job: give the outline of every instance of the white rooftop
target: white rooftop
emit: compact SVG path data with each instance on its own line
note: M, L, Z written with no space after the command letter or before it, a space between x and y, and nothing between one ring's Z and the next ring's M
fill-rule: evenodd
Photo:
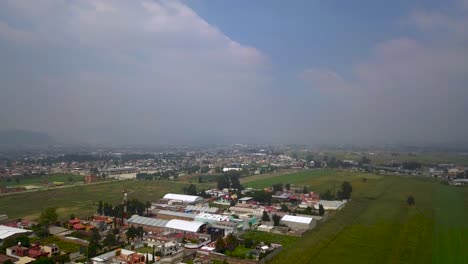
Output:
M178 194L168 193L163 198L163 199L170 200L179 200L183 202L190 203L196 202L203 201L203 198L199 196L187 195L182 194Z
M0 225L0 239L5 239L9 237L17 234L30 232L29 230L17 228L7 226L3 225Z
M291 215L284 215L282 219L280 220L283 221L294 222L299 223L310 224L313 219L312 217L295 216Z
M184 231L196 233L194 232L197 232L204 223L203 222L193 221L186 221L177 219L173 219L168 221L165 227L168 228Z

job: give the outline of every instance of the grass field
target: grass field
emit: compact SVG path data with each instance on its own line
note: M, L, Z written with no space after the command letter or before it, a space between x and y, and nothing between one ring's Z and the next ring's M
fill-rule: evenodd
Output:
M54 183L54 182L58 183L69 184L73 182L84 182L84 176L80 175L64 173L59 173L55 174L51 174L47 175L30 177L26 178L21 178L18 182L13 179L9 182L5 179L0 180L0 186L17 187L32 185L39 186L44 186L48 183Z
M129 199L137 198L143 201L154 201L160 198L165 194L169 192L182 192L183 187L188 185L187 183L164 181L146 181L128 180L126 181L118 181L92 185L84 185L48 190L41 190L34 192L29 192L0 196L0 212L6 214L11 218L16 218L37 219L42 209L46 207L56 207L60 218L65 219L72 213L78 216L88 216L96 211L99 200L116 204L121 202L123 197L122 193L124 189L127 190Z
M272 263L291 263L292 258L297 263L338 263L342 262L381 263L468 263L468 200L468 189L444 185L431 179L419 179L406 177L380 176L370 174L327 171L306 171L289 175L259 179L244 184L253 187L268 186L275 183L289 183L311 186L311 190L321 192L327 189L338 188L340 183L344 180L350 181L353 187L352 201L342 210L333 215L330 219L289 246L274 259ZM406 197L411 194L415 197L416 205L411 207L406 204ZM361 180L367 178L366 182Z

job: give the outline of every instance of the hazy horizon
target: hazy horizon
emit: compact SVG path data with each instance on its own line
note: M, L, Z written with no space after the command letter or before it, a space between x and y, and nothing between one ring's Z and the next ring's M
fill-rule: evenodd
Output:
M4 0L0 5L0 130L19 129L46 133L61 141L106 144L176 144L234 143L359 144L411 142L416 143L468 142L468 30L468 2L463 0L439 1L363 1L358 5L336 1L297 1L289 3L283 1L257 2L140 0L136 1L111 1L89 0L68 1L50 0L36 1Z

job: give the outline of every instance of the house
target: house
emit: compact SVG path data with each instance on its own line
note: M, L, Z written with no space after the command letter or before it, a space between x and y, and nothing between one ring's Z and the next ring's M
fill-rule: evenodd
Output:
M92 264L109 264L113 263L120 264L142 264L146 262L145 254L141 254L134 251L123 249L117 249L107 253L91 258ZM152 255L148 253L148 259L152 261Z
M292 229L299 230L304 230L313 229L317 224L317 222L313 217L299 216L288 215L284 215L281 219L280 222Z
M251 201L253 201L253 197L244 197L237 200L240 201L238 202L245 204Z
M30 232L32 232L28 230L19 228L11 227L3 225L0 225L0 246L2 246L4 241L9 238L13 238L24 235Z

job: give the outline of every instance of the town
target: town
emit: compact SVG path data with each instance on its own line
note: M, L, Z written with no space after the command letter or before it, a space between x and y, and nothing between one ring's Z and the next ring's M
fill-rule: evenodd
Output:
M318 223L326 220L328 213L343 208L351 195L352 189L349 183L344 182L338 200L322 200L318 194L308 190L306 186L296 186L289 184L278 184L261 190L233 188L227 186L239 180L240 174L236 171L226 172L226 188L205 190L200 196L194 195L167 193L161 200L144 203L132 198L124 191L121 204L110 204L100 200L95 214L84 219L71 215L69 221L59 222L54 208L45 208L38 222L4 219L0 226L1 244L6 253L0 256L3 263L38 263L37 260L54 262L87 261L94 264L127 263L131 264L148 263L264 263L273 257L282 250L282 245L250 238L260 232L299 237L305 232L316 227ZM59 245L72 243L79 244L73 252ZM49 241L51 236L55 238L56 243L41 243L41 241Z
M123 263L132 264L157 263L269 263L294 241L308 234L331 219L341 217L338 212L352 202L353 184L363 185L377 175L410 177L433 179L453 185L463 185L467 183L465 166L444 163L421 163L411 159L417 152L396 154L383 151L351 151L345 152L286 146L251 146L240 144L209 149L155 153L149 152L115 152L68 154L57 153L44 155L30 154L12 159L3 159L0 163L2 194L7 197L16 194L55 190L122 183L120 193L118 199L104 200L92 200L93 208L85 207L85 214L70 207L59 214L56 207L44 207L35 218L10 218L8 214L0 214L0 263L26 264L31 263L87 263L100 264ZM134 188L138 183L149 185L181 185L181 192L158 193L155 200L142 200ZM302 179L322 175L357 175L352 184L345 176L340 182L337 176L332 186L314 189L314 185L302 184ZM415 196L409 195L406 201L409 206L415 203ZM250 185L251 178L264 183Z

